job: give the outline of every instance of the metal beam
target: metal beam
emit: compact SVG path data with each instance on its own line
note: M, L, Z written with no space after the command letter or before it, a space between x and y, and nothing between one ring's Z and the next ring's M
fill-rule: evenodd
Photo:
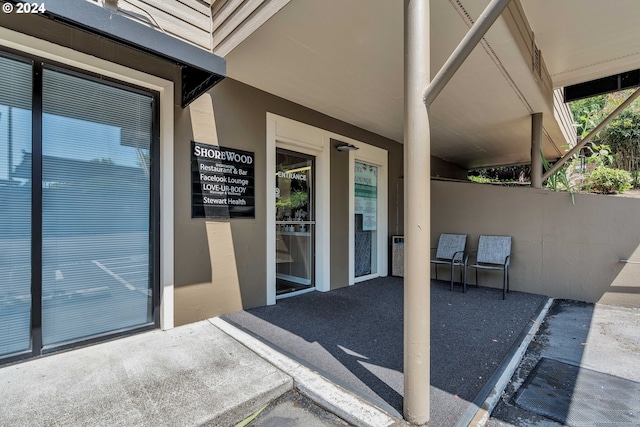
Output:
M426 89L424 93L424 103L429 107L436 98L486 33L505 8L509 5L510 0L492 0L482 13L462 40Z
M543 123L543 113L536 113L531 115L531 162L531 187L541 189L543 181L542 178L543 171L541 145L542 147Z
M426 262L430 253L430 130L427 109L423 103L422 94L429 83L430 73L430 0L405 0L405 32L404 97L405 101L404 146L405 193L404 308L404 417L409 422L418 426L429 422L430 405L430 263Z
M623 111L629 105L640 96L640 88L632 94L619 106L585 137L579 142L566 154L561 158L547 171L543 174L542 179L543 181L547 179L559 169L579 151L583 147L597 135L606 125Z

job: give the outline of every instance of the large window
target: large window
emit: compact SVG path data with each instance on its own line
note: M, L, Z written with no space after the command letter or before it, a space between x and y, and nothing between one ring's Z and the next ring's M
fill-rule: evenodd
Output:
M30 63L17 60L12 58L0 57L0 278L0 356L24 351L30 349L31 301L31 163L27 159L32 150L31 114L32 96L32 67Z
M10 197L0 212L0 222L21 221L7 242L0 236L0 245L10 245L12 256L0 259L0 271L7 268L13 273L8 283L0 283L0 305L6 300L19 309L0 311L0 357L28 350L31 355L100 336L154 325L157 305L157 232L156 225L158 175L157 164L156 100L154 94L87 76L36 61L32 64L0 58L24 69L22 82L13 77L6 82L0 79L0 93L6 93L12 84L24 92L27 102L5 102L0 108L11 109L13 159L0 165L7 179L0 197ZM6 313L12 313L14 327L3 329ZM20 131L18 123L27 129Z

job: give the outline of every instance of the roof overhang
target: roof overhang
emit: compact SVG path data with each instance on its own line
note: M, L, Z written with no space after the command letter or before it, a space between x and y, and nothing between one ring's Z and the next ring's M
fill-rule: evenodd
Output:
M640 36L640 27L637 22L640 3L628 0L520 0L535 35L535 42L542 52L555 88L569 86L599 79L640 68L640 52L637 41Z
M383 0L328 0L324 2L313 0L296 0L289 3L227 55L229 77L398 142L402 142L404 134L404 79L403 2ZM518 2L512 1L508 8L496 22L449 82L429 111L432 155L466 169L528 163L531 155L531 114L544 112L544 133L543 152L548 160L561 157L565 146L576 139L566 136L555 117L555 95L544 67L533 70L531 32ZM431 74L436 73L488 4L490 0L431 1Z
M226 77L226 60L218 56L135 21L115 12L84 0L42 0L46 10L41 15L53 20L90 33L95 34L125 46L176 64L181 68L181 104L183 108ZM11 3L27 3L21 0L10 0Z

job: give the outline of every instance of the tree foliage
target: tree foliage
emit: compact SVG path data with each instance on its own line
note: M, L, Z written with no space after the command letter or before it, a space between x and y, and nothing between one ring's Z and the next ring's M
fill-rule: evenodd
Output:
M598 125L603 117L603 112L606 102L606 94L594 97L575 101L569 104L574 120L576 126L577 134L581 138L585 137L588 133Z
M593 154L594 147L599 144L607 146L610 151L611 161L609 166L630 172L633 176L636 187L639 183L640 155L640 106L639 102L634 102L624 110L615 118L594 138L591 149ZM570 108L573 114L579 136L584 137L592 130L630 95L632 91L622 91L577 101L570 104Z

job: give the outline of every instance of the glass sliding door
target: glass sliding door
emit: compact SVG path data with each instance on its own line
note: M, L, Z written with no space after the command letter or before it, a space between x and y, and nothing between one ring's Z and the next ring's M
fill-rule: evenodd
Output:
M314 273L315 269L314 248L315 217L313 200L314 196L314 157L279 149L276 152L276 225L276 295L281 295L314 287Z
M150 246L150 157L152 141L152 99L149 95L55 69L43 69L42 94L42 346L54 346L116 331L129 329L153 323L153 315Z
M355 161L354 185L355 189L354 211L355 215L354 258L354 274L356 278L378 273L377 266L378 251L377 244L377 233L378 215L377 211L378 193L378 170L377 166Z
M159 230L158 105L155 93L46 63L43 59L25 54L0 51L0 364L71 346L78 342L154 326L158 321Z
M31 162L32 144L32 64L5 57L0 57L0 307L0 357L31 350L31 257L32 245L31 213L32 207L31 190L32 168Z

